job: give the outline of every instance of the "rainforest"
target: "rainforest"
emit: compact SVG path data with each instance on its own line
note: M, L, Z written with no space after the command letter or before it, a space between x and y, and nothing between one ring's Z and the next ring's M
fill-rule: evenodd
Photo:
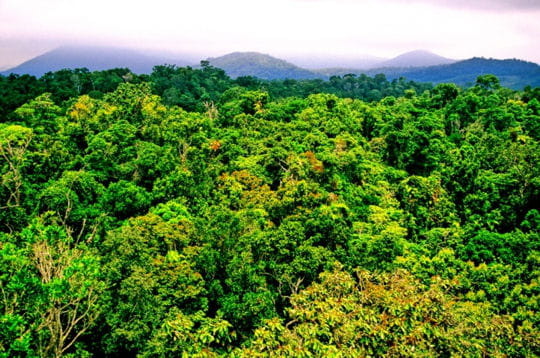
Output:
M39 78L27 75L0 76L0 357L531 357L540 355L540 88L511 89L501 86L497 77L484 73L468 89L449 83L437 85L353 74L322 79L265 81L254 77L231 78L204 60L199 67L156 66L150 75L137 75L124 68L91 72L85 69L52 71Z

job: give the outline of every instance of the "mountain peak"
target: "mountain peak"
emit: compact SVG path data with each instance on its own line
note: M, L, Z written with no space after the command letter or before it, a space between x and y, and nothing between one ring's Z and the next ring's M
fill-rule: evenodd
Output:
M380 64L381 67L423 67L432 66L453 63L457 61L450 59L446 58L426 50L419 49L408 52L402 54Z
M434 56L441 57L436 54L428 50L422 49L416 49L404 53L395 57L412 56L417 56L415 55L424 56Z
M212 66L225 70L228 75L234 78L242 76L254 76L259 78L268 80L288 78L291 79L303 79L319 77L317 74L297 66L284 60L276 58L267 54L252 52L235 52L227 54L223 56L207 59Z
M4 72L4 73L25 74L40 76L50 71L57 71L63 69L88 68L91 71L123 67L127 67L135 73L150 73L155 65L169 63L183 66L192 63L183 59L173 58L165 55L149 54L141 51L125 48L119 48L102 46L80 45L64 45L33 58L15 67Z
M238 51L230 53L218 57L208 58L208 61L214 65L219 63L219 64L242 61L243 62L250 62L264 64L286 64L290 66L296 66L286 61L275 57L270 55L258 52L252 51L245 51L243 52Z

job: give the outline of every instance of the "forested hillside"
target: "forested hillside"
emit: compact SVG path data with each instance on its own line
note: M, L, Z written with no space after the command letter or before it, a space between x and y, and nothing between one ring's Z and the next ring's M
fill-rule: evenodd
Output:
M237 52L214 58L209 58L208 62L213 66L224 70L229 77L236 78L242 76L254 76L261 79L306 79L321 78L317 74L280 59L268 55L255 52Z
M264 81L251 77L230 78L205 62L200 69L159 66L149 75L136 76L125 68L107 71L63 70L42 76L0 76L0 357L110 356L119 357L233 356L237 357L490 356L540 356L540 207L540 89L511 90L500 86L496 76L479 76L474 87L464 90L453 84L428 85L400 80L388 81L383 75L334 77L330 80Z
M502 85L515 89L521 89L526 86L540 86L540 66L536 63L513 59L500 60L494 59L476 58L473 58L449 64L419 68L391 68L372 70L365 72L369 75L373 75L381 72L386 74L390 78L394 78L405 77L416 81L438 83L454 83L460 86L464 86L469 87L473 85L476 78L479 74L493 74L497 76Z
M369 76L373 76L382 73L390 80L397 79L402 77L419 82L429 82L434 84L445 83L453 83L461 87L474 87L476 78L480 75L489 74L495 74L502 85L511 89L520 90L527 86L535 87L540 86L540 66L536 63L515 59L509 59L503 60L480 58L472 58L447 64L433 65L421 67L384 67L365 70L350 68L332 68L316 70L314 71L324 76L329 76L353 74L364 74Z

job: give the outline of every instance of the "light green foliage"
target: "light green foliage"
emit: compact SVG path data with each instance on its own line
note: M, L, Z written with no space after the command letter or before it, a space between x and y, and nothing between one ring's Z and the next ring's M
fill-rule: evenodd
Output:
M18 108L15 113L25 124L27 126L33 128L34 132L38 134L45 133L49 134L54 133L58 130L58 125L59 123L58 118L62 111L60 107L55 104L51 97L51 93L46 93L39 96Z
M6 207L21 205L21 193L23 189L23 167L25 164L25 157L28 155L27 150L33 135L32 129L18 125L2 125L0 128L0 155L2 159L1 165L2 183L3 189L7 191L7 199L1 203Z
M130 220L125 226L110 234L104 242L107 252L105 268L109 282L119 288L117 292L110 292L107 298L107 305L110 309L105 316L106 324L112 328L106 339L108 343L105 351L111 353L124 350L135 352L151 352L157 347L152 347L152 336L164 336L173 339L176 333L162 330L167 328L172 317L185 314L186 319L196 319L190 318L193 313L198 317L207 309L203 276L195 270L196 256L200 254L202 248L192 245L193 225L190 220L190 216L185 208L177 203L172 203L155 208L155 212ZM177 347L172 352L180 352L187 347ZM186 345L192 344L196 341L186 340ZM185 329L196 329L190 326Z
M77 242L71 235L62 228L49 222L46 215L42 218L35 220L17 236L12 238L6 236L2 239L1 258L2 276L0 282L3 296L2 305L3 316L1 320L3 336L0 354L10 355L49 356L60 357L69 350L73 350L79 337L91 328L102 311L102 303L100 299L105 286L100 277L101 263L94 249L89 248L86 243Z
M40 194L40 203L43 209L47 211L54 211L66 229L72 232L75 228L86 229L83 227L87 225L91 226L93 220L97 219L101 214L101 209L97 204L98 199L103 195L104 188L95 179L92 174L82 171L66 171L58 180L50 182Z
M256 330L251 344L239 352L239 356L303 356L307 357L328 356L344 357L355 356L479 356L486 353L493 357L519 353L531 354L530 350L520 351L523 346L533 341L515 341L518 334L514 331L509 317L492 315L489 305L462 300L456 300L444 291L451 282L436 277L428 287L421 284L405 271L397 271L391 274L373 275L363 270L356 271L356 279L338 267L334 271L321 273L320 283L315 283L291 297L291 306L288 310L288 320L285 325L277 319L267 321L264 326Z
M459 222L456 214L454 205L451 199L441 183L441 179L433 175L428 177L416 176L410 176L401 182L398 188L398 196L402 207L407 213L407 222L406 226L409 228L411 241L415 241L424 240L430 231L436 228L446 228L455 227ZM425 244L428 248L433 249L433 247L429 247L430 242Z
M156 331L148 343L148 348L139 355L143 357L169 356L170 355L186 357L218 357L230 350L229 346L236 336L230 323L219 318L209 318L202 312L198 312L192 315L186 315L180 311L173 309L160 327Z
M33 129L14 124L10 125L1 124L0 127L0 172L1 176L0 197L0 222L4 228L12 230L17 227L21 227L24 222L24 210L22 206L22 202L26 188L24 176L27 165L26 161L29 155L28 148L33 137Z

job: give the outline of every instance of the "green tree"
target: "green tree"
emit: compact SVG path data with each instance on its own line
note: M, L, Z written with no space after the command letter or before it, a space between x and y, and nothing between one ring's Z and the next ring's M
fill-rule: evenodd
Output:
M85 242L78 242L62 228L56 225L47 223L47 216L35 220L14 238L3 237L0 256L2 271L0 286L3 294L3 301L2 331L7 333L1 337L9 340L0 342L1 353L16 354L34 355L44 357L60 357L70 352L76 352L82 349L78 344L82 337L92 326L100 314L102 306L100 300L104 287L100 279L100 260L95 251L89 248ZM88 236L85 241L91 241L92 237Z
M445 355L518 354L531 354L536 340L515 342L516 335L509 317L492 314L486 305L457 300L445 293L445 286L449 283L439 279L427 287L414 280L409 273L402 271L377 276L361 270L357 271L357 279L339 269L321 274L320 281L291 297L291 307L288 312L289 317L286 325L278 319L270 320L255 332L254 338L250 345L238 353L242 356L363 356L367 355L388 356Z

